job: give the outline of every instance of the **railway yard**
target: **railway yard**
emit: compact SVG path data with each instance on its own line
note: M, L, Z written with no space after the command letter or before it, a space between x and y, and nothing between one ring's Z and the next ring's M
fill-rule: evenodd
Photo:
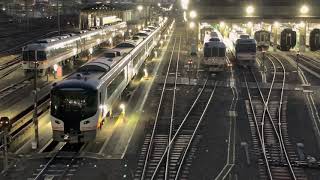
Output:
M59 70L48 69L48 74L35 78L34 73L29 73L21 66L25 61L21 52L22 47L37 40L58 35L52 26L28 33L27 38L20 38L24 32L20 31L4 34L0 39L11 38L14 43L0 46L0 117L9 117L10 130L1 122L1 135L0 147L3 153L0 157L5 163L0 163L0 179L9 180L32 179L36 180L69 179L83 180L88 179L209 179L251 180L260 179L303 179L317 180L320 176L320 51L281 51L270 46L269 50L256 51L254 65L246 66L239 65L236 52L226 43L233 40L223 34L223 39L226 45L226 65L222 72L211 72L201 64L203 44L193 42L198 35L190 30L189 24L184 22L181 14L177 11L149 26L139 33L144 33L143 38L136 34L128 42L118 22L92 31L105 31L106 37L92 40L94 46L83 45L84 52L79 52L75 48L64 51L72 51L72 56L59 64ZM76 128L70 128L68 136L53 136L58 131L65 133L69 122L52 114L59 105L50 93L52 89L61 86L66 89L60 82L71 82L73 91L76 81L89 82L91 88L96 71L103 74L98 76L100 80L106 77L114 79L102 91L98 91L95 105L98 113L95 128L95 138L85 142L80 142L81 138L78 134L78 143L72 143L68 140ZM130 81L120 93L110 107L102 103L103 99L113 99L108 92L117 93L110 85L125 73L117 85L126 80ZM121 62L122 58L133 62L133 67L139 67L137 71L128 65L121 65L120 73L114 73ZM68 102L75 107L85 108L86 104L75 99ZM190 55L190 46L197 44L198 55ZM76 43L90 42L91 38L84 41L79 40L86 36L79 34ZM82 129L92 122L86 119L77 129ZM39 140L35 148L34 144L36 126L38 130ZM8 32L16 27L12 26L7 29L0 27L0 32ZM133 46L127 47L116 46L124 41ZM66 117L68 107L62 105ZM94 68L106 66L107 71ZM77 123L77 118L71 118L73 125ZM137 56L139 61L143 58L143 64L136 61ZM110 61L104 64L99 59ZM106 72L112 72L117 75L110 75ZM99 88L103 87L105 83L100 83ZM57 141L57 137L66 141ZM6 139L1 136L6 132ZM69 42L59 38L64 43ZM35 126L35 116L38 124ZM122 57L117 61L118 56Z

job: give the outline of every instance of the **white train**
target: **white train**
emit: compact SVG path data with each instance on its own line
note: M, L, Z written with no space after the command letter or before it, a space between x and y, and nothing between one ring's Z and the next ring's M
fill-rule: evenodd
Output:
M95 29L90 31L85 31L81 34L69 34L58 36L52 38L42 39L36 42L25 46L22 51L23 58L22 59L22 67L26 73L34 70L35 66L35 60L38 63L37 68L40 75L45 75L49 67L71 58L75 57L81 53L86 52L92 53L94 47L98 46L100 44L108 41L112 41L111 37L123 35L127 28L126 22L116 22L110 25L107 25L102 28Z
M259 30L254 33L254 39L256 40L258 49L264 50L268 50L269 46L270 46L271 38L271 33L269 31L263 30Z
M226 46L223 41L223 37L221 36L220 32L216 31L212 31L211 33L204 37L203 56L201 63L206 70L212 72L220 72L225 70L227 66Z
M166 18L157 28L152 29L151 27L146 31L137 33L133 39L118 44L115 48L108 52L102 57L94 60L80 67L77 72L66 79L54 85L51 91L51 123L53 131L53 139L57 141L65 141L73 143L80 142L86 142L95 139L97 131L103 124L104 120L110 112L112 106L134 76L137 74L140 67L159 41L160 35L164 28L164 23L168 23Z
M236 41L235 50L235 55L237 63L242 66L252 66L255 64L256 60L256 46L257 44L255 40L253 39L239 39Z

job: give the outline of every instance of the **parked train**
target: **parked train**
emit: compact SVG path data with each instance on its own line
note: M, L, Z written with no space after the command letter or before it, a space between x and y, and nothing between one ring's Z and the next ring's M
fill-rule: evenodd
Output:
M235 50L235 55L237 63L238 64L242 66L252 66L255 64L256 60L256 46L257 44L255 39L239 39L236 41Z
M66 79L55 84L51 91L51 123L53 131L53 140L58 141L64 141L73 143L80 142L86 142L95 139L97 130L102 127L104 120L110 112L112 106L131 80L138 72L139 69L158 42L161 34L167 22L166 18L157 28L146 31L142 31L137 34L130 40L125 41L119 44L113 49L105 53L104 57L98 58L82 66L73 74Z
M245 33L246 32L244 32L240 30L234 30L229 33L229 38L234 45L236 45L238 39L250 39L250 35Z
M283 28L279 28L281 29L277 31L277 42L274 42L274 37L272 37L272 43L277 46L276 47L282 51L288 51L296 46L297 39L297 35L296 31L295 31L291 28L286 27L282 27Z
M257 48L260 50L267 50L269 48L271 39L271 33L269 31L263 30L259 30L254 33L254 39L256 40L257 44Z
M203 58L201 62L201 63L205 69L211 72L220 72L225 70L227 66L226 46L220 33L221 32L215 31L211 31L209 38L208 36L206 37L205 35L203 50Z
M320 29L314 28L316 29L311 30L308 36L308 33L307 36L307 40L306 42L309 47L311 51L315 51L320 50Z
M34 70L36 65L38 71L40 75L45 75L49 67L66 60L75 57L79 54L85 52L92 53L93 48L104 42L111 41L110 38L116 36L123 35L127 28L126 22L120 22L116 22L105 26L101 28L96 29L89 31L85 31L81 34L68 34L45 39L41 39L36 42L25 46L22 51L22 67L26 73ZM35 63L37 60L37 66Z

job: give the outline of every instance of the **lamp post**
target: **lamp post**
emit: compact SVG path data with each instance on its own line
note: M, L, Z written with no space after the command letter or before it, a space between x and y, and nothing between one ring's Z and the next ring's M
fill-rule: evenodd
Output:
M277 37L278 39L277 33L279 26L279 22L275 21L273 25L274 27L274 42L273 47L274 45L273 50L276 51L277 47Z
M8 117L1 117L0 119L1 129L2 129L4 134L3 135L3 157L4 155L3 162L3 170L4 172L7 171L8 167L8 145L7 138L9 131L11 127L11 125L10 121Z
M263 72L265 75L265 55L266 51L264 49L262 52L262 60Z
M302 31L300 38L301 39L300 44L300 51L305 51L306 41L306 36L307 26L307 22L305 18L306 16L309 12L309 6L307 5L302 5L300 8L300 13L303 18L304 16L304 19L301 24L302 24L301 31Z
M57 17L58 31L59 36L61 32L60 23L60 17L59 4L59 0L57 0Z
M296 62L297 74L299 74L299 61L300 51L298 51L296 55L297 57L296 58Z
M37 85L37 69L38 65L37 56L37 51L35 51L35 55L34 68L34 91L33 89L34 97L34 109L33 116L34 132L35 138L33 142L32 143L32 147L33 149L37 149L39 145L39 140L38 125L37 108L37 99L38 101L37 92L38 92Z

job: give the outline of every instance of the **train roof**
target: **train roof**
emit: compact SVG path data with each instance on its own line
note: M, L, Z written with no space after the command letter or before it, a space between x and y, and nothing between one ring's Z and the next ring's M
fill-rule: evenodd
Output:
M144 31L140 31L133 36L141 36L145 37L149 35L150 33L151 32Z
M136 47L139 43L139 41L129 40L122 42L118 44L115 48L119 49L120 48L132 48Z
M34 43L29 44L24 47L24 50L45 50L48 48L53 48L63 46L66 44L71 43L74 41L81 39L79 38L84 38L90 36L92 36L101 32L102 29L105 30L109 28L113 29L112 26L107 26L101 29L98 29L90 31L86 31L83 33L78 35L74 34L65 35L57 36L51 38L41 39L37 41ZM127 24L124 22L122 22L118 24Z
M255 31L255 33L266 32L266 33L270 33L270 31L264 30L259 30Z

